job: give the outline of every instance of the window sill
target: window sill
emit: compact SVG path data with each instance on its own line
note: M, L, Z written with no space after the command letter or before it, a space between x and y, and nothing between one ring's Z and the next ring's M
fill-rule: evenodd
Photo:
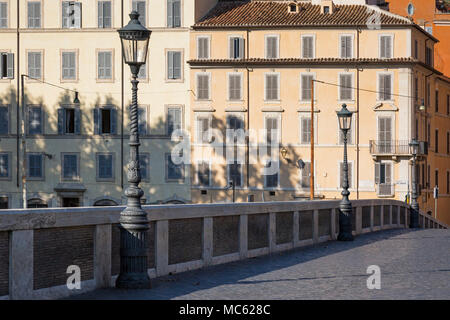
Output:
M79 177L77 178L61 178L61 182L80 182L80 178Z
M45 181L45 178L43 177L26 177L26 180L29 181Z
M79 79L77 78L75 79L60 79L60 83L78 83L79 81Z
M264 103L281 103L281 100L280 99L266 100L265 98Z
M115 182L115 179L113 178L98 178L97 176L96 181L99 182Z
M165 82L166 83L184 83L184 78L180 79L167 79L166 77Z
M12 181L12 180L11 176L7 177L0 177L0 181Z
M166 179L165 182L168 183L183 183L186 181L183 179Z
M101 79L97 78L96 81L98 83L114 83L115 81L115 80L111 78L112 79Z

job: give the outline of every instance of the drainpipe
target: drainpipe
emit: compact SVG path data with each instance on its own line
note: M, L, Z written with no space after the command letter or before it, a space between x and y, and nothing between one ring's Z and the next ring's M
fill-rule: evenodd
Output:
M247 77L247 133L249 133L250 125L250 88L249 90L250 82L250 71L248 65L246 65ZM249 193L250 184L249 181L250 174L249 169L250 169L249 162L249 135L246 135L246 173L247 189L248 189L247 193ZM249 59L249 29L246 30L247 46L246 55L245 59Z
M360 138L359 113L360 100L359 96L360 92L359 88L360 86L360 77L359 72L363 70L361 69L357 66L356 70L357 72L357 108L356 121L357 125L356 140L356 152L357 150L356 169L357 173L356 178L356 191L357 199L359 199L359 174L360 160L359 162L360 155L359 142ZM359 28L356 29L357 35L357 59L359 59L360 55L360 33L363 31Z
M17 150L16 159L16 173L17 189L20 185L19 180L19 174L20 176L19 169L20 165L19 160L20 147L19 140L20 136L19 125L19 108L20 102L19 98L20 82L20 77L19 79L20 71L20 35L19 26L20 18L19 0L17 0L17 23L16 32L17 36L16 37L17 41L16 60L17 65L16 70L17 78L16 76L17 82L16 107L16 152Z
M121 180L121 188L123 191L124 183L123 171L124 159L124 106L124 72L123 53L123 49L121 52L121 143L120 147L121 153L121 168L120 166L121 174L120 176ZM121 26L123 29L124 25L124 5L123 0L121 0Z

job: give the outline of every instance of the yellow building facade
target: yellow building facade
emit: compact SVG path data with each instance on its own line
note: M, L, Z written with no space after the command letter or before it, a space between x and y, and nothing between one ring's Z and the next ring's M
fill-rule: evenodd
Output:
M310 198L311 140L311 79L314 84L314 197L320 199L340 199L342 179L343 144L336 113L344 103L354 112L348 147L350 191L353 199L388 197L403 200L410 194L412 180L410 140L428 141L428 148L423 144L417 165L439 170L439 193L437 218L448 223L448 170L450 163L447 132L449 128L448 79L433 68L432 51L438 40L407 19L367 5L337 5L330 1L316 1L316 5L305 1L250 1L238 3L221 2L194 26L190 36L190 84L195 95L191 96L192 196L193 202L233 201L230 181L234 181L236 201L266 201L306 199ZM210 141L218 142L228 128L249 130L278 129L278 148L274 159L279 158L279 173L264 174L263 169L271 158L263 157L253 152L252 144L267 145L267 139L243 141L232 146L246 163L236 164L227 162L226 145L219 147ZM422 210L435 212L432 191L435 175L419 170L418 182L421 193L419 199ZM219 139L205 136L207 126L220 131ZM439 152L435 152L434 140L435 129L439 130ZM439 98L439 106L435 107L435 91ZM422 180L432 179L425 188Z
M130 70L122 61L120 41L116 30L129 22L128 15L133 9L139 11L141 22L152 31L149 48L148 63L140 69L138 98L140 109L141 155L143 174L142 186L147 203L190 202L190 171L175 167L169 163L168 155L174 143L170 141L171 129L189 126L189 68L185 62L189 54L189 28L218 1L208 0L170 0L152 1L112 0L108 1L92 0L71 1L53 0L0 0L0 51L2 60L0 86L0 165L0 195L2 208L24 207L24 201L29 207L44 206L73 206L112 205L126 203L122 193L126 185L126 165L128 161L128 107L131 102ZM26 134L25 145L22 145L22 118ZM78 92L79 103L74 103L75 91ZM22 86L21 75L26 75Z

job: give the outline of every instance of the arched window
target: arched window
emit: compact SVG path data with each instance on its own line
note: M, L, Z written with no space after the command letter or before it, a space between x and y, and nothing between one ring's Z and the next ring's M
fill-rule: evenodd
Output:
M34 199L29 199L27 202L27 208L48 208L48 204L41 199L37 198L32 198Z
M94 203L94 206L116 206L118 205L115 201L107 199L101 199L103 200L99 200Z

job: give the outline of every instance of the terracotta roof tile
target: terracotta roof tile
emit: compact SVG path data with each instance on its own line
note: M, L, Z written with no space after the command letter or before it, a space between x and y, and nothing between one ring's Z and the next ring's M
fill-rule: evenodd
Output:
M358 25L366 25L373 13L363 5L335 5L335 10L330 14L320 14L320 5L313 5L309 3L303 3L299 5L303 8L296 13L288 13L288 6L292 1L274 1L250 0L248 1L221 1L204 17L200 21L194 25L194 28L205 27L237 27L250 26L254 27L269 26L318 26L349 25L353 26ZM388 13L381 13L381 25L413 25L408 19Z

